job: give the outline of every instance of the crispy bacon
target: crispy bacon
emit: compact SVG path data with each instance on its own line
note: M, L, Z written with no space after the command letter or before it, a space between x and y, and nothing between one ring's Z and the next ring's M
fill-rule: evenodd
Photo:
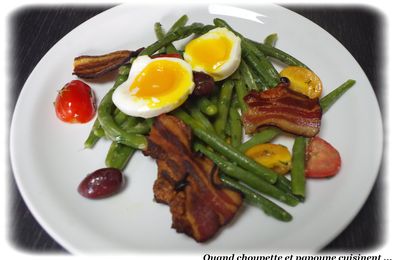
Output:
M158 175L153 187L154 194L156 202L168 204L172 215L172 226L177 232L184 233L192 237L198 242L202 242L207 240L214 236L222 226L229 222L235 215L242 203L242 198L240 193L223 187L217 174L217 169L209 158L202 157L191 151L191 131L183 122L174 116L166 115L161 115L155 120L148 139L148 149L143 153L156 159L158 167Z
M306 96L292 90L288 88L286 84L281 83L274 88L261 92L250 92L244 99L249 108L243 117L243 121L246 133L253 133L257 128L269 125L276 126L287 132L308 137L314 136L319 132L321 121L322 111L318 99L311 99Z

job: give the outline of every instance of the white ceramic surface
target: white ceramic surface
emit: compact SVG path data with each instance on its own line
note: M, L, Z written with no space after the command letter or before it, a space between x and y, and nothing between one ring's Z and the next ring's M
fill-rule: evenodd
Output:
M41 60L28 79L20 95L13 118L11 130L10 151L15 178L24 199L38 221L60 244L73 253L109 251L161 252L258 252L296 250L316 251L328 243L344 229L357 213L365 201L377 176L382 152L382 126L380 113L376 98L365 74L349 52L327 32L308 20L288 10L278 6L249 7L247 11L219 6L125 6L115 7L85 22L60 40ZM246 206L234 221L208 243L200 244L170 228L171 218L168 207L153 202L152 185L156 175L156 166L154 162L140 153L136 154L125 171L128 180L125 190L116 196L103 200L93 201L82 198L75 189L86 174L104 166L104 160L109 143L102 140L91 150L83 150L83 144L92 124L78 125L65 124L56 118L52 104L59 88L74 78L71 74L73 57L84 54L101 54L120 49L136 49L154 42L153 24L159 20L167 29L181 14L188 14L190 21L210 23L214 17L221 17L246 36L255 40L262 40L267 34L275 32L279 35L278 47L292 54L313 69L324 82L324 95L351 77L358 83L334 105L323 118L320 136L326 139L340 151L343 163L340 173L334 178L327 180L311 180L307 182L307 202L294 208L284 206L295 218L289 223L282 223L266 216L257 208ZM91 83L99 101L113 82Z

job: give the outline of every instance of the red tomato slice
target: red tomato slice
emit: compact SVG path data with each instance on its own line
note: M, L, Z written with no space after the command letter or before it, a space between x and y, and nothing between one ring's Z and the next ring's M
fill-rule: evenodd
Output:
M55 108L57 117L61 120L65 122L72 123L85 123L91 120L94 116L96 112L95 102L95 98L93 93L91 89L88 85L83 82L79 80L73 80L65 85L58 93L56 100L54 103Z
M314 137L310 139L307 147L306 162L306 177L315 178L321 178L330 177L335 175L339 172L341 165L341 160L339 152L330 144L324 140L319 137Z
M178 58L182 59L182 55L178 53L172 53L170 54L156 54L151 56L151 58L164 58L162 57L166 58L164 57L169 58Z

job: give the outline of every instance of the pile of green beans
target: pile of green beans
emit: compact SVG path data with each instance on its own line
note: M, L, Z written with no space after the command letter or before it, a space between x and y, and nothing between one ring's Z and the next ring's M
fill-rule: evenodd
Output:
M183 15L175 22L167 33L171 33L176 31L181 27L185 26L186 25L188 21L188 17L187 15ZM156 36L159 41L163 39L165 37L165 33L162 29L162 25L158 22L154 24L154 28ZM172 42L159 50L160 53L164 53L164 52L168 54L177 53L178 51L175 47Z
M211 133L207 131L195 120L188 114L184 111L180 109L173 111L173 114L182 120L186 124L192 128L192 132L196 137L226 157L234 162L238 165L250 171L271 183L275 183L277 178L277 174L273 171L259 164L242 153L217 135Z
M223 174L221 174L220 177L222 182L228 186L234 188L244 194L246 201L262 209L266 214L271 216L277 219L286 222L293 220L291 214L268 199L262 196L255 192L251 189L239 183L238 181Z
M194 149L202 153L212 160L225 174L229 176L239 180L258 191L270 196L274 198L291 206L297 205L299 201L292 196L290 196L285 192L281 190L275 186L256 175L254 175L250 172L228 161L221 156L208 149L203 145L199 143L194 143Z
M158 22L154 24L154 29L157 40L144 49L139 55L152 55L156 53L164 54L183 53L173 43L194 34L196 36L203 34L216 27L224 27L231 31L241 39L242 58L239 67L235 73L226 79L216 84L220 87L211 96L190 97L185 104L171 113L191 127L194 136L193 149L212 160L220 168L220 178L224 184L239 191L243 194L246 201L260 208L268 215L282 221L289 221L293 218L288 212L266 197L266 196L290 206L295 206L306 198L305 163L305 152L307 144L307 138L299 136L295 137L292 153L292 167L289 179L258 163L244 154L253 146L270 142L283 132L279 129L272 126L256 133L245 142L241 117L249 110L244 98L250 91L262 91L276 86L281 79L270 59L275 59L287 65L307 67L305 64L275 46L278 38L276 33L268 35L262 43L251 40L236 31L224 20L217 18L213 20L214 25L206 25L199 23L193 23L187 26L188 19L187 15L183 15L174 23L168 31L164 32L162 25ZM106 166L120 169L124 169L135 151L147 149L147 135L151 128L153 119L144 120L126 115L114 106L111 98L114 90L128 78L130 67L130 63L120 67L119 72L114 85L104 97L101 102L98 109L98 115L84 144L85 148L93 148L97 141L103 138L112 140L105 161ZM355 84L355 80L348 80L330 93L320 99L320 106L324 113L348 90Z
M245 61L250 65L261 78L263 84L262 84L261 88L264 89L271 88L277 85L279 81L279 75L278 73L270 61L264 57L264 54L257 48L258 47L242 35L234 30L227 22L219 18L215 18L213 23L217 26L226 28L235 34L241 39L241 43L243 55L242 56Z

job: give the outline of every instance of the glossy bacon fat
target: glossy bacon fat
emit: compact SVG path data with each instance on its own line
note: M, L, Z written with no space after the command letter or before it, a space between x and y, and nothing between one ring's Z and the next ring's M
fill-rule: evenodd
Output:
M274 88L261 92L250 92L244 99L249 108L243 117L243 121L246 133L252 133L262 126L275 126L287 132L308 137L313 137L319 132L321 121L322 112L318 99L311 99L304 95L289 89L286 83L281 83Z
M242 203L242 196L237 192L223 187L217 173L217 169L211 161L205 157L201 157L191 151L191 131L182 121L175 117L167 115L161 115L156 118L148 138L148 149L143 153L152 157L157 160L158 170L158 175L153 187L154 194L156 202L168 204L172 215L172 226L177 232L184 233L192 237L198 242L202 242L207 240L214 236L222 226L229 222L235 215Z

